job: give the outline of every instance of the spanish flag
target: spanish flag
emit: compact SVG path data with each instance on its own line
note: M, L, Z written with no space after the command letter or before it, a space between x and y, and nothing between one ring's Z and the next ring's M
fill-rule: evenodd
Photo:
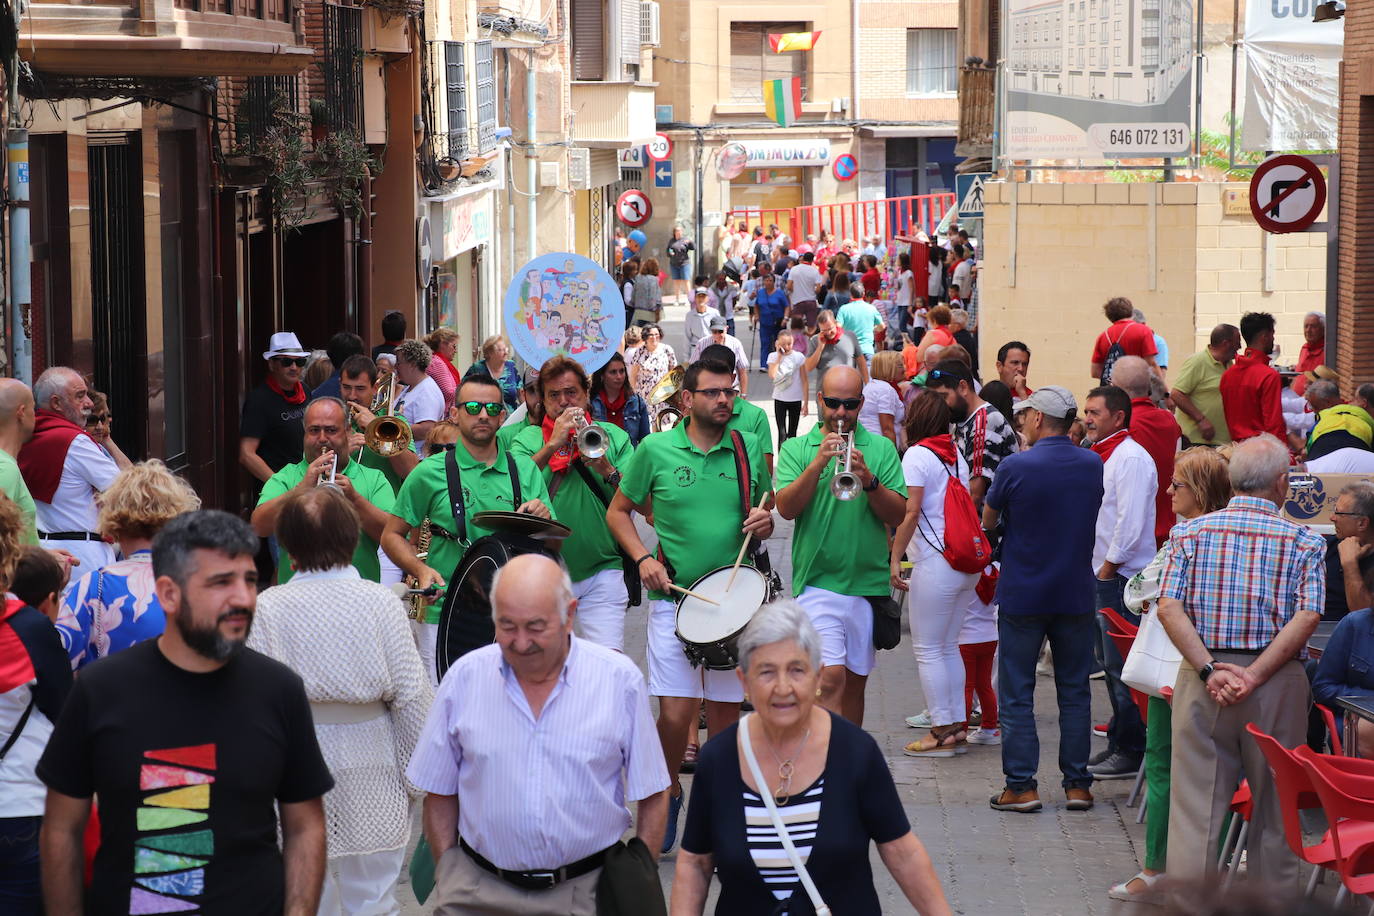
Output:
M786 33L770 33L768 37L771 50L775 53L781 53L793 51L809 51L813 49L821 34L820 30L812 32Z
M763 81L763 94L767 116L781 127L787 127L799 120L801 113L801 76Z

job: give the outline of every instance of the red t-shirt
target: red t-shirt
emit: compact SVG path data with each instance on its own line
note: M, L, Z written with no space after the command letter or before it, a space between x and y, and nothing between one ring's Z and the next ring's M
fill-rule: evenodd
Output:
M1175 459L1182 431L1172 413L1155 406L1149 398L1132 399L1132 412L1129 427L1130 436L1148 452L1154 462L1157 473L1157 488L1155 514L1155 535L1158 544L1167 537L1176 517L1172 509L1172 498L1168 488L1173 476Z
M1271 367L1269 356L1249 348L1223 373L1219 386L1228 427L1232 439L1235 443L1268 431L1282 442L1286 440L1287 429L1282 410L1281 381L1278 372Z
M1129 318L1117 321L1098 337L1093 352L1091 362L1095 364L1105 364L1109 349L1113 343L1119 343L1125 355L1137 356L1143 358L1155 356L1158 352L1154 340L1154 332L1146 325L1138 323Z

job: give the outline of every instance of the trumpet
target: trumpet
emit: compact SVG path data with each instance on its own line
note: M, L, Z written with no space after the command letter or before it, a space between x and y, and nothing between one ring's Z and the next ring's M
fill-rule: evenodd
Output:
M836 462L839 467L833 477L830 485L832 494L837 499L843 501L853 500L858 494L862 487L859 477L851 470L853 442L853 432L843 433L844 443L840 453L836 455Z
M414 437L407 421L402 417L394 413L396 379L393 373L387 392L385 414L376 416L364 432L366 447L385 458L389 458L409 448Z
M335 479L337 474L338 456L336 452L330 451L331 461L327 477L322 473L317 480L317 487L325 486L339 489Z
M682 420L682 413L673 406L664 406L654 416L652 422L653 432L661 432L671 430Z
M604 431L597 425L589 421L584 411L578 410L577 415L577 427L574 436L575 445L579 453L584 460L595 460L605 455L608 447L608 440Z

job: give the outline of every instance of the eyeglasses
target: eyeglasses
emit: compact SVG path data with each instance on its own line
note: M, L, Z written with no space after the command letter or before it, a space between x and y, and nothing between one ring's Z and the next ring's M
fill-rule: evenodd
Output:
M484 408L488 417L493 417L498 416L504 409L503 403L497 402L489 402L467 401L461 405L468 415L473 416L477 416Z
M1186 484L1177 480L1171 480L1168 485L1169 490L1170 489L1178 490L1182 489L1186 489Z
M732 400L739 395L738 389L730 388L703 388L701 389L692 389L694 394L701 395L709 400L713 400L717 399L723 395L728 399Z
M822 396L822 400L826 407L833 409L838 409L842 407L847 411L853 411L858 410L861 404L861 398L844 398L846 399Z
M275 358L279 365L286 367L294 364L295 366L304 368L307 364L308 358L277 357Z
M1365 517L1365 513L1344 511L1332 511L1329 515L1336 516Z

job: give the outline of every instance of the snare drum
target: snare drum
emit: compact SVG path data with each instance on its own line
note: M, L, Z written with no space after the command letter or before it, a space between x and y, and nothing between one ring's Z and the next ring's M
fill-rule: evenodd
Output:
M695 667L703 666L711 670L733 670L738 663L737 642L743 630L758 610L774 596L767 578L754 567L741 565L736 572L733 566L722 567L709 572L691 585L690 590L714 600L719 604L710 604L690 595L682 595L678 605L676 620L676 635L682 641L685 654ZM726 586L733 573L736 578L727 593Z

